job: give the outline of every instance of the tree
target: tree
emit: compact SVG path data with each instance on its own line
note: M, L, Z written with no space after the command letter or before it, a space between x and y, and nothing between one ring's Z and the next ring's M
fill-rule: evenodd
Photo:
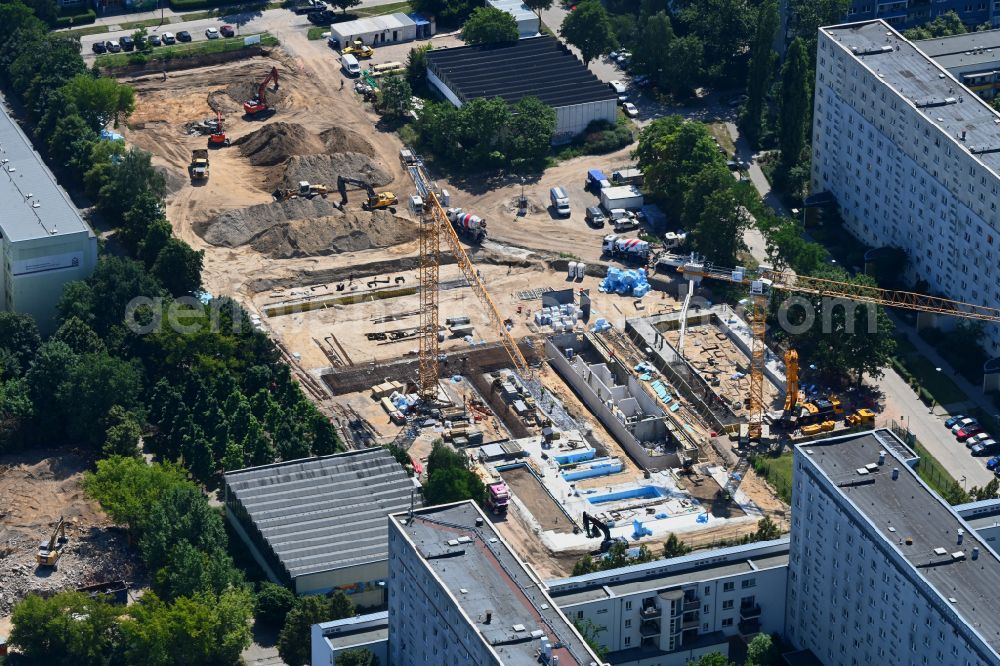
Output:
M706 197L698 224L691 230L693 247L708 260L718 265L729 266L737 265L737 254L746 251L744 233L749 226L750 218L748 211L743 207L735 192L730 189L718 191Z
M118 162L109 169L107 180L99 190L97 205L99 210L109 219L113 221L119 220L125 212L129 210L138 195L147 191L161 201L166 194L165 177L151 166L151 154L133 147L123 154Z
M755 541L763 541L776 539L781 536L781 531L778 525L769 516L765 516L758 521Z
M748 645L747 652L746 666L770 666L779 664L780 655L772 637L768 634L760 633L755 636Z
M102 453L105 457L116 456L138 456L139 441L142 435L141 425L133 414L126 412L120 405L114 405L108 413L108 421Z
M287 615L285 623L278 636L277 646L280 657L289 666L304 666L310 662L310 642L311 628L313 624L354 616L353 605L343 592L337 591L333 597L306 596L298 599L295 606Z
M688 180L686 190L683 195L683 204L680 217L682 228L693 229L700 223L707 201L711 195L725 191L732 191L734 187L734 180L728 169L718 161L712 161Z
M284 586L269 582L264 582L260 586L255 598L255 617L257 621L278 627L283 626L287 615L295 605L296 597L293 592Z
M713 164L724 167L725 159L718 151L711 134L703 123L686 120L679 116L668 116L656 120L643 128L635 154L639 166L645 174L645 186L654 196L673 208L681 208L694 178L707 167Z
M554 5L554 0L525 0L523 4L536 13L541 25L541 15L542 11L548 11Z
M163 200L150 191L142 191L135 194L130 207L123 215L119 229L118 238L130 250L138 249L154 225L165 222L169 225L165 217ZM147 253L143 252L140 256L147 267L151 267L156 258L155 254L147 259Z
M75 178L79 178L90 166L90 157L93 145L98 139L98 135L81 116L75 113L71 113L58 119L48 139L47 144L52 160Z
M792 12L797 18L795 25L795 35L808 40L815 40L820 27L841 23L850 6L851 0L791 0Z
M575 563L572 572L572 576L579 576L595 572L601 570L590 554L585 554Z
M145 525L147 517L160 498L167 495L172 488L183 486L197 492L197 487L187 479L187 472L178 465L168 462L150 464L140 458L113 456L97 462L95 472L84 473L83 487L88 496L98 501L116 523L127 525L134 534L138 533L140 526Z
M173 546L170 550L164 566L156 571L153 578L153 588L161 598L171 600L204 592L208 592L218 595L231 588L235 588L244 583L242 573L235 568L229 555L219 547L208 551L199 550L187 541L182 541Z
M342 13L346 14L346 9L355 7L361 5L361 0L331 0L330 4L333 6L342 10Z
M511 13L491 6L475 7L461 29L461 37L468 45L486 45L517 42L520 37L516 20Z
M754 4L745 0L690 0L680 12L680 21L687 30L689 37L695 37L704 49L704 59L710 76L715 79L733 75L737 63L741 62L749 45L754 26Z
M137 50L141 52L148 52L152 50L152 46L148 39L148 31L145 27L141 27L133 32L131 36Z
M766 94L770 87L777 55L772 47L779 24L778 6L776 0L767 0L757 9L756 30L751 50L751 56L747 81L747 101L741 119L742 129L753 144L760 139L761 126Z
M670 60L670 46L675 37L673 27L667 11L660 11L646 18L640 29L640 36L636 43L633 58L634 67L642 73L650 77L657 87L670 90L670 76L673 70Z
M75 354L101 353L106 351L105 343L90 326L76 316L72 316L66 319L50 340L64 342Z
M24 379L14 379L0 382L0 452L4 449L6 444L20 428L21 424L31 416L33 407L29 395L27 383Z
M88 445L94 446L103 440L105 433L100 424L113 406L120 405L128 411L141 409L140 397L143 391L143 383L137 364L103 353L80 355L77 361L71 365L65 379L56 390L56 404L65 433ZM48 414L39 414L39 418L49 418Z
M805 144L811 101L809 58L804 41L800 38L796 38L789 47L782 70L779 145L781 152L780 169L786 173L800 162Z
M573 619L574 626L594 653L603 660L607 657L608 649L599 640L599 636L602 632L606 631L606 627L595 623L589 618L584 619Z
M387 116L398 118L406 116L412 110L412 101L413 91L407 79L398 75L385 77L381 82L378 94L378 106Z
M5 311L0 311L0 348L8 351L17 365L18 374L25 372L41 346L41 339L35 321L30 315Z
M575 10L567 14L560 28L560 35L569 43L579 49L585 65L615 47L614 36L607 12L598 0L584 0L577 5Z
M380 666L380 659L367 649L361 648L342 651L336 658L333 666Z
M688 662L688 666L735 666L735 663L729 661L725 656L718 652L715 652L702 655L698 661L692 661Z
M513 105L508 128L505 152L512 164L541 165L548 154L557 122L555 110L534 96L523 98Z
M667 540L664 544L663 551L664 557L668 559L685 555L691 552L692 548L683 541L678 538L674 533L670 533Z
M69 101L75 105L79 114L96 133L112 122L115 128L135 110L135 92L130 86L118 83L113 77L93 77L88 74L78 74L63 87Z
M421 90L426 83L427 65L427 54L433 48L431 43L416 47L411 48L407 58L407 63L406 76L413 89Z
M63 592L45 600L33 594L23 599L14 609L9 640L30 663L76 664L98 665L108 663L105 659L119 651L118 619L125 610L79 592Z
M183 240L176 238L171 238L166 243L157 256L151 271L171 294L179 296L191 293L201 288L201 271L203 266L204 250L194 250Z
M472 499L478 502L482 501L485 486L476 474L469 470L464 456L454 451L439 440L433 444L431 453L428 458L428 478L424 488L424 496L430 504L442 504Z
M675 95L682 97L690 96L698 82L701 74L702 65L705 60L703 43L697 35L688 35L671 40L668 51L668 59L671 84L670 88Z
M503 143L503 134L510 125L511 109L502 98L495 98L476 98L465 104L458 111L457 127L458 141L461 146L465 165L474 169L499 166L507 157L502 153Z
M955 10L950 10L931 21L904 31L904 36L910 40L922 40L964 34L969 31Z
M209 505L205 496L195 486L186 484L169 487L153 506L142 526L143 533L138 545L145 561L151 569L158 569L168 563L170 550L176 544L187 542L199 551L210 552L225 545L227 540L220 514Z

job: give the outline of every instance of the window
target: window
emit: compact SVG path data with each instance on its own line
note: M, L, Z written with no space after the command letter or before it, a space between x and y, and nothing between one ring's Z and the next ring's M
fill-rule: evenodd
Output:
M579 612L578 610L576 615L578 620L582 620L584 615L584 613L581 609Z
M624 644L626 645L630 645L631 641L631 637L625 637L624 640Z
M630 628L632 623L631 619L626 619L624 623L624 627L626 628Z
M710 596L711 592L711 587L709 586L705 586L704 589L704 596ZM989 241L992 242L992 239Z
M724 584L723 591L725 592L729 592L734 590L735 588L735 582L725 582Z
M744 579L741 583L741 588L744 589L755 587L756 583L754 578L750 578L748 579Z
M625 610L627 610L627 611L632 609L632 601L626 601L625 604Z
M722 606L723 610L730 610L732 609L734 605L734 601L732 600L724 600Z
M722 627L730 627L732 626L734 621L733 618L727 618L722 620L722 624L721 622Z

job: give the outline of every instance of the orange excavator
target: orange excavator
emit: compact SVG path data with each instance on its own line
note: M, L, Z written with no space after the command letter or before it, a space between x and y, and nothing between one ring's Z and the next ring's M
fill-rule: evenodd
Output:
M279 87L278 70L273 66L268 75L260 84L256 96L252 99L245 102L243 106L246 115L253 116L265 113L270 113L274 110L268 105L266 95L268 85L273 79L274 85L274 90L277 91Z
M215 129L209 138L208 145L210 148L217 147L230 146L230 139L225 134L221 112L217 111L217 119Z

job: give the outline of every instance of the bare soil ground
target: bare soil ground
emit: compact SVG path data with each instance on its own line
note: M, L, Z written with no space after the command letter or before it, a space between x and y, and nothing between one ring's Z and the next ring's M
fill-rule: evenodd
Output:
M516 468L501 472L501 475L511 488L515 496L528 507L532 515L538 522L544 531L554 531L562 533L573 533L573 523L563 512L530 471L524 468Z
M18 601L31 593L46 595L95 583L120 579L135 581L137 554L128 546L126 534L107 517L97 503L85 497L81 485L82 475L89 463L79 455L68 451L41 450L0 456L0 617L7 615ZM36 567L35 556L40 542L48 540L61 516L68 522L66 534L69 539L56 569Z

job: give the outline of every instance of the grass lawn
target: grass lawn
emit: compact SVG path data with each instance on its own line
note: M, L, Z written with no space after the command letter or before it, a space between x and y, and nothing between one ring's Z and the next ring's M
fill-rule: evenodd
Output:
M74 29L59 31L52 34L61 35L80 37L87 35L106 33L108 26L104 25L91 25Z
M244 36L239 37L193 42L164 47L155 47L148 54L124 53L103 55L96 58L97 67L108 68L122 67L139 61L137 55L147 55L147 63L235 50L244 49ZM279 43L275 37L265 33L262 37L261 43L265 46L273 46Z
M313 26L308 29L307 36L308 40L318 40L323 38L323 34L329 32L329 28L321 26Z
M776 457L761 455L753 457L753 468L760 475L772 486L779 497L787 503L791 503L792 489L792 471L793 455L790 451Z
M898 358L906 369L917 378L921 386L927 390L938 404L944 405L967 401L968 397L943 371L939 373L933 363L918 354L899 355Z
M958 504L968 501L968 496L960 485L948 472L919 442L915 442L914 449L920 457L916 470L919 476L940 495L951 504Z
M405 13L411 11L409 2L398 2L394 3L367 8L354 9L350 12L359 17L365 17L385 15L400 12Z
M726 128L724 123L717 122L708 124L709 132L718 140L720 144L726 151L728 156L732 156L735 152L735 146Z
M136 30L140 28L146 28L160 25L161 23L168 24L172 22L170 17L165 17L165 21L162 21L158 18L153 18L128 22L119 24L121 28L127 30Z

